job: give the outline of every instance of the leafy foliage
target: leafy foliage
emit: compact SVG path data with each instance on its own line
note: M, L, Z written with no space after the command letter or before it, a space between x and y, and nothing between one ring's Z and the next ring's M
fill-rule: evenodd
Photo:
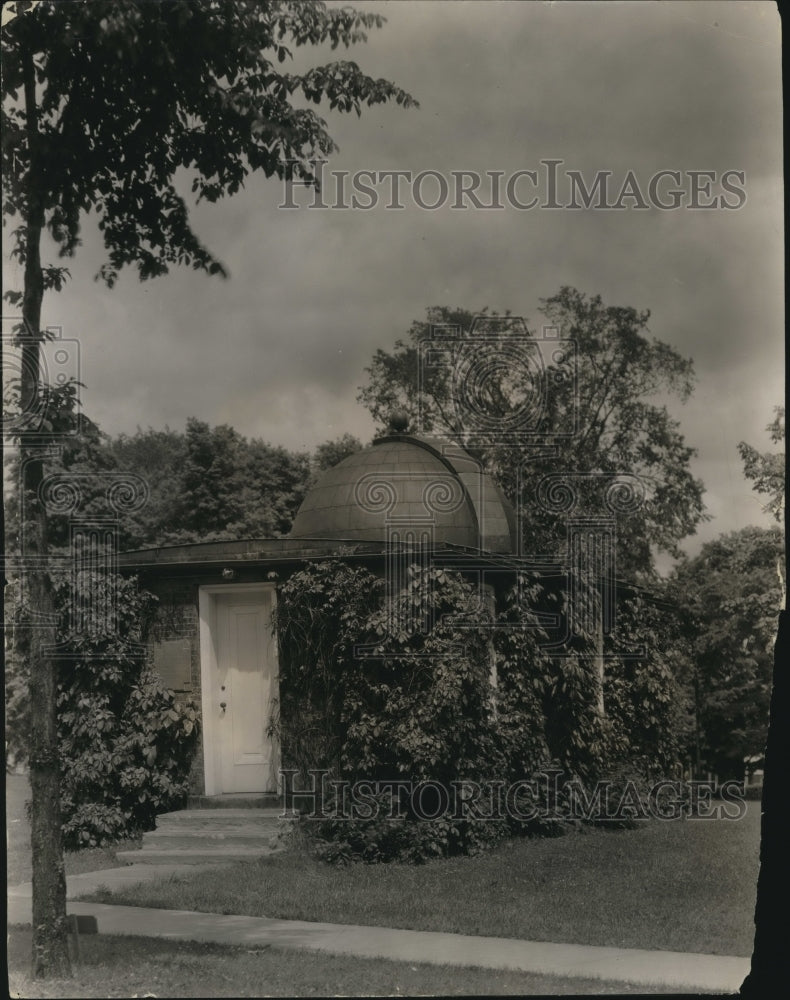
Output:
M760 453L753 446L741 441L738 447L744 466L744 473L747 479L752 480L754 492L769 496L763 510L769 513L779 522L783 520L785 501L785 457L783 453ZM775 418L766 428L773 443L781 443L785 438L785 409L778 406L774 408Z
M568 828L559 815L571 781L593 782L615 768L649 766L658 773L673 764L674 736L661 728L671 722L672 673L653 661L627 671L608 682L613 716L602 718L597 708L599 683L592 639L579 638L573 656L554 657L542 646L537 611L557 610L564 597L547 592L536 576L517 580L498 615L481 605L475 588L458 573L412 566L404 589L383 603L384 582L364 569L336 560L313 565L293 575L281 588L275 623L281 643L280 712L277 725L286 766L296 767L309 787L309 770L326 768L336 781L372 783L368 813L350 819L332 814L342 792L324 802L328 817L309 820L323 858L334 861L422 860L451 854L476 852L508 834L554 834ZM526 819L504 816L478 823L471 815L424 805L438 817L427 820L408 792L425 782L437 782L447 790L459 782L503 782L505 786L535 777L549 768L562 773L557 802L541 786L540 811ZM632 633L644 639L641 607L632 613ZM424 623L422 628L406 628L406 623Z
M41 422L36 437L47 460L48 472L74 473L78 477L86 473L93 474L107 471L115 467L114 460L105 453L105 437L95 423L79 411L79 383L72 379L60 385L42 384L37 418ZM5 533L6 551L18 554L22 543L22 500L23 493L21 451L12 445L27 433L25 414L20 403L20 386L18 380L10 380L4 395L4 418L9 425L8 447L4 457L6 489L4 493ZM68 543L68 518L54 515L48 519L48 538L53 546L62 546ZM87 515L97 513L102 491L97 484L81 481L84 509ZM28 507L35 502L28 494Z
M224 275L224 268L193 232L176 180L177 172L187 170L196 199L212 201L237 192L250 172L315 181L311 160L336 150L325 121L304 101L359 115L363 107L393 101L408 108L417 102L391 82L366 76L355 63L344 59L296 73L282 68L297 47L328 44L334 49L366 41L366 32L384 24L382 16L314 3L209 0L201 3L178 0L151 3L134 0L78 0L68 3L45 0L37 5L9 4L19 15L4 24L3 184L6 195L5 214L27 219L34 195L49 231L64 256L72 256L79 244L80 214L95 210L109 256L99 275L111 286L123 266L135 265L142 280L164 274L176 263ZM38 92L36 147L32 150L25 131L31 122L19 94L26 88L26 62L32 58ZM24 261L26 239L21 231L16 253ZM50 273L50 285L57 287L58 273Z
M106 442L108 457L118 467L142 476L148 484L150 497L145 507L125 519L125 544L127 548L206 541L279 537L287 535L300 505L318 474L363 447L350 433L317 446L313 454L291 451L256 438L248 439L228 425L212 426L195 418L188 418L185 434L170 429L137 431L134 435L121 435Z
M466 433L470 451L478 457L521 512L524 542L528 552L554 552L564 541L565 519L541 510L535 499L535 488L544 476L558 471L573 476L626 473L638 476L646 491L644 507L618 523L620 571L629 576L652 575L652 547L679 555L678 544L705 517L701 482L692 476L689 463L694 454L661 401L667 394L686 400L694 387L693 364L659 339L647 337L648 312L626 307L605 306L599 296L589 296L565 286L541 305L546 322L575 342L576 363L575 378L563 378L559 362L547 357L542 402L547 438L554 450L497 440L496 431L537 400L531 372L512 361L523 344L523 328L514 316L481 310L483 331L496 339L504 365L494 366L480 384L455 386L453 371L468 351L474 314L462 308L429 307L425 321L414 321L407 340L398 340L391 352L378 350L367 370L368 378L358 397L382 425L394 408L405 409L415 424L419 405L423 429L456 437ZM417 393L420 350L435 326L457 327L460 333L446 365L433 365L423 372L422 391ZM464 406L457 406L460 391L476 392L473 403L490 418L490 429L469 419ZM594 490L580 485L575 515L598 514Z
M777 564L783 565L782 539L779 530L750 527L720 536L705 544L697 557L685 561L676 569L672 583L676 602L683 612L683 624L689 647L688 673L694 690L699 742L700 764L724 776L743 777L743 757L763 754L767 731L774 643L783 596L782 587L783 574L777 575Z
M280 644L281 672L279 682L280 743L284 762L299 769L305 781L309 769L328 767L339 771L345 728L343 723L344 679L349 666L347 637L360 634L368 617L378 608L383 591L383 582L364 568L353 567L341 561L327 561L314 564L292 575L279 590L272 622Z
M136 581L85 570L75 580L61 574L54 589L59 615L57 701L58 750L64 844L71 849L100 846L153 827L156 814L179 806L187 791L189 771L198 735L198 706L190 700L179 702L146 664L143 640L156 599L137 588ZM24 632L22 628L8 671L12 696L7 716L9 745L17 761L27 758L29 710ZM117 619L97 615L87 628L75 632L72 617L76 608L96 607L117 608Z
M479 741L492 707L486 625L491 623L490 615L478 608L471 585L456 574L412 566L405 587L367 619L367 628L355 640L370 647L371 660L354 655L350 645L351 635L345 637L347 655L351 655L352 672L343 710L347 726L343 765L376 780L381 775L407 774L412 780L433 779L443 781L483 761ZM406 622L426 622L426 631L408 629Z
M346 433L336 439L327 441L317 447L313 457L313 463L316 474L324 471L333 467L350 455L355 453L363 448L362 442L353 435Z
M674 609L666 605L660 607L638 592L619 603L617 611L618 648L627 652L607 658L604 680L604 698L608 728L608 758L610 763L621 762L639 770L643 777L668 774L676 762L687 757L693 734L690 717L693 710L690 693L683 683L686 665L685 646L680 617Z
M352 434L318 445L313 454L294 452L256 438L248 439L227 424L213 427L195 418L188 418L185 434L166 428L160 431L149 429L107 440L106 448L117 467L141 475L149 485L149 503L126 519L126 547L251 538L281 537L288 534L299 506L318 474L363 447Z
M551 762L572 774L592 774L600 762L601 748L600 726L596 710L597 696L591 637L577 640L575 655L554 659L541 643L548 637L539 624L537 613L558 613L562 607L564 596L546 589L535 575L522 574L506 594L493 639L496 655L497 677L496 699L497 725L507 761L507 780L519 780Z
M293 744L287 705L310 703L316 718L325 717L323 749L319 744L314 760L347 781L440 781L448 787L450 782L497 771L495 743L489 722L492 710L485 613L479 609L470 585L459 576L435 569L411 568L407 586L389 602L381 603L383 582L363 570L326 562L293 576L284 587L277 618L286 654L281 689L288 692L281 715L284 760ZM385 814L371 820L324 819L314 832L329 842L322 852L327 859L414 860L479 849L482 844L504 834L503 823L477 824L447 816L419 822L406 800L404 822L388 820ZM409 630L404 621L432 621L428 632ZM384 790L379 801L389 812L390 802ZM464 627L459 640L458 619L463 618Z
M125 515L121 548L134 549L166 541L168 532L172 530L174 506L181 492L181 475L186 463L187 447L185 434L167 427L160 430L149 427L144 430L138 427L134 434L123 434L105 439L105 449L117 469L140 475L148 487L148 499L143 508Z
M68 473L77 478L82 496L80 514L106 514L106 474L128 472L141 477L147 485L148 498L142 507L119 514L117 524L120 550L150 546L246 538L280 537L287 534L304 496L320 472L363 446L350 435L319 445L313 454L294 452L258 439L248 439L227 425L213 427L195 418L188 418L186 431L145 429L111 438L85 415L80 416L79 432L63 440L48 458L48 473ZM8 455L10 489L7 510L6 537L10 548L18 547L21 527L19 506L20 480L19 453ZM54 547L69 544L69 515L51 515L48 524L49 540ZM52 389L52 399L64 392L63 386Z
M293 455L283 448L277 448L258 440L249 441L228 425L213 427L191 417L186 424L184 465L177 472L177 490L164 523L157 532L171 542L219 540L223 538L268 537L286 534L306 491L309 478L309 463L306 455Z

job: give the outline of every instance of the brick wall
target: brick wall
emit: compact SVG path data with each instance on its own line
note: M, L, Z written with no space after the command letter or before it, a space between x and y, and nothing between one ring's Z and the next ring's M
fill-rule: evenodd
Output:
M198 581L178 579L174 580L161 579L145 582L144 586L160 600L149 638L150 656L165 684L175 691L177 698L191 697L200 709L201 688ZM204 790L203 741L199 739L190 774L190 791L201 795Z

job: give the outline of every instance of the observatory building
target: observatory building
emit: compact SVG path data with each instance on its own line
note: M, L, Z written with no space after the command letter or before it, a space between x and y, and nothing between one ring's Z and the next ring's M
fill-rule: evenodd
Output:
M138 574L141 585L160 599L150 641L152 661L167 687L199 699L202 706L202 745L193 766L192 789L199 794L274 793L278 790L279 748L269 731L278 696L278 645L271 623L278 585L309 562L338 557L396 580L414 560L457 570L478 580L484 599L494 602L499 583L512 579L517 535L515 512L493 481L462 448L439 439L406 433L405 424L394 421L390 432L323 473L304 499L288 537L188 544L122 553L119 558L121 571Z

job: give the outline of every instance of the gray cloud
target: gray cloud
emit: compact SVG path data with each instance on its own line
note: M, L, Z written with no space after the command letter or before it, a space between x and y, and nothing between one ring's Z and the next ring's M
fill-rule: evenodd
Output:
M688 440L699 449L698 473L705 479L716 520L699 538L760 519L759 509L742 477L735 447L741 436L767 448L763 430L783 392L782 359L781 103L778 17L771 3L362 4L383 10L390 22L352 55L366 71L396 80L421 100L419 111L377 107L352 118L326 113L341 149L331 169L518 170L553 156L592 180L595 170L608 169L620 183L629 169L645 184L657 169L745 170L748 201L739 211L426 212L411 203L405 211L281 211L279 183L253 177L238 197L194 211L196 230L232 271L227 283L187 271L142 285L129 273L111 293L91 280L102 258L98 235L89 220L71 285L45 303L46 319L82 340L86 411L111 433L141 425L182 427L187 416L234 424L240 431L294 447L309 447L347 430L369 436L372 424L354 400L363 369L376 347L389 347L430 304L509 308L538 325L538 301L568 283L612 303L652 309L651 332L695 359L700 380L696 399L676 411Z

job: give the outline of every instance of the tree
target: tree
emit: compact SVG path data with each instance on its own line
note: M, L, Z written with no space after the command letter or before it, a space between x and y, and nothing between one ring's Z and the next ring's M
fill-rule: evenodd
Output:
M81 513L107 513L101 474L129 472L146 482L147 502L117 517L117 534L119 550L207 541L286 536L306 492L317 476L363 446L350 433L317 446L312 456L246 437L227 425L212 427L196 418L188 418L186 431L139 429L134 433L109 437L83 413L80 432L67 440L48 461L47 469L81 477ZM10 490L6 534L8 548L17 553L20 541L19 491ZM49 546L68 547L70 519L66 514L48 518ZM19 455L11 455L9 461L12 484L19 483Z
M41 236L47 230L64 258L78 249L81 214L95 211L109 257L98 275L111 286L122 267L135 265L142 280L164 274L176 263L224 276L225 270L191 230L187 206L174 180L180 168L192 173L192 193L211 202L238 191L250 171L316 182L310 161L335 149L325 121L312 109L297 106L302 99L347 113L390 100L407 107L417 102L391 82L366 76L354 62L341 60L293 74L281 68L295 46L327 44L346 47L366 40L365 30L382 26L382 16L313 3L208 0L199 4L179 0L151 3L140 0L80 0L70 3L20 0L5 7L3 95L3 222L18 219L12 253L24 268L24 288L5 295L23 313L19 333L22 358L21 411L26 415L39 412L42 390L40 351L42 302L45 289L59 289L68 276L67 268L41 264ZM31 756L33 872L33 972L37 977L69 970L65 921L65 881L59 832L54 670L48 649L53 629L33 629L31 654L32 748ZM50 618L53 610L52 588L45 570L47 551L46 517L38 496L46 462L35 426L21 431L29 592L34 607Z
M772 654L779 610L784 607L786 593L784 551L779 530L749 527L721 536L703 546L698 557L684 560L674 571L670 585L685 628L689 679L693 694L696 728L696 765L741 778L744 758L761 754L765 745L771 684ZM780 523L783 517L785 485L784 456L780 453L761 453L743 441L738 444L746 478L752 481L754 491L769 498L763 508ZM784 440L784 408L774 407L775 417L767 428L773 442Z
M753 490L757 493L769 496L763 507L764 512L770 513L780 525L784 519L786 479L786 466L784 453L759 453L753 446L741 441L738 447L744 466L745 477L754 483ZM785 411L783 407L774 407L775 418L766 428L773 442L779 443L785 440ZM782 592L782 608L786 603L786 574L783 569L782 557L778 554L776 562L776 569Z
M313 456L313 464L316 474L320 473L333 467L350 455L355 453L363 448L362 442L352 434L346 433L335 439L329 440L317 446Z
M697 767L717 772L720 777L742 777L744 757L762 754L765 745L772 672L772 652L782 600L782 589L774 567L782 562L782 539L779 530L749 527L722 535L703 546L699 555L678 565L671 583L675 601L685 622L685 630L690 646L689 676L693 687L699 737Z
M305 494L309 478L309 463L306 455L295 455L259 440L248 441L230 426L212 427L191 417L187 422L185 463L178 482L178 493L171 504L168 541L189 541L278 536L288 532L295 513Z
M307 453L294 452L258 439L248 439L227 425L212 427L194 417L187 419L186 432L146 430L108 440L107 448L120 467L143 478L149 486L149 499L145 506L129 515L124 522L124 545L133 548L216 540L286 536L311 481L313 462ZM319 446L317 453L323 448L356 450L349 435L342 439Z
M161 544L165 541L165 532L172 522L174 500L178 497L180 489L180 475L185 466L187 450L185 434L167 426L162 430L137 428L134 434L123 434L107 439L106 448L119 468L140 476L148 485L148 500L139 510L129 513L124 520L119 541L120 548L132 549Z
M522 322L511 315L480 311L474 335L470 335L475 315L461 308L429 307L425 321L414 321L407 340L398 340L392 351L377 350L359 397L381 424L395 407L405 409L415 425L419 414L422 429L462 439L520 510L525 552L550 554L563 544L566 516L539 509L535 490L545 475L565 475L578 497L574 515L600 515L600 475L630 474L639 478L645 499L640 509L618 522L618 571L636 578L653 573L653 549L679 555L678 543L704 519L703 484L691 474L690 463L693 454L662 399L671 394L684 401L694 389L693 363L662 341L647 336L648 311L604 305L599 296L590 297L565 286L556 295L541 302L544 319L571 343L543 358L544 374L536 375L534 366L523 362L527 336ZM418 376L421 355L437 327L457 327L459 332L452 346L444 349L444 363L423 364L421 385ZM525 413L541 436L519 437ZM496 346L478 349L473 338L481 333ZM501 435L502 426L517 433Z
M743 441L737 446L744 465L744 475L754 483L753 488L755 492L768 496L768 500L764 506L764 511L770 513L780 524L784 516L785 494L785 457L783 453L760 453L752 446ZM774 409L775 416L773 421L766 428L773 443L781 443L785 438L785 409L777 405Z

